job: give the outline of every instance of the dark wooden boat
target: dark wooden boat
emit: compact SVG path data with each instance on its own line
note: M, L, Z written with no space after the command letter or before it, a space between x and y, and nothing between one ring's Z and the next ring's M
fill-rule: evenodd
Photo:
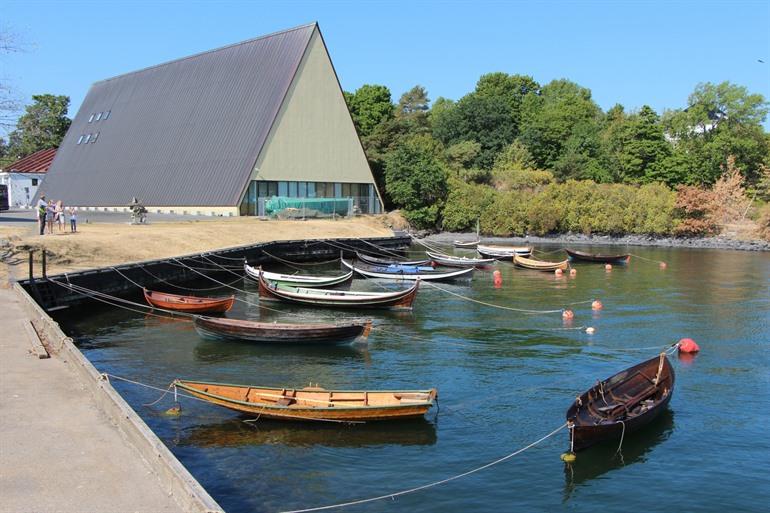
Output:
M522 268L540 271L551 272L557 269L566 270L569 266L569 260L566 260L558 262L552 262L523 257L516 254L513 258L513 262L515 266Z
M310 344L347 344L359 338L366 339L371 329L371 321L357 322L342 324L327 323L305 324L269 323L237 319L217 318L199 316L194 319L195 328L201 336L218 340L259 342L264 343Z
M445 281L463 278L471 278L474 270L473 267L447 271L430 267L423 267L400 265L376 266L358 263L355 265L343 259L341 261L344 266L363 276L370 278L378 278L396 280L431 280L436 281L443 280Z
M317 387L294 389L225 384L177 379L173 382L174 386L208 402L234 410L264 417L286 420L325 420L358 422L392 420L421 417L432 407L438 397L436 388L424 390L369 391L361 390L327 390Z
M393 265L416 266L425 266L430 265L431 261L430 259L413 260L409 261L405 260L398 260L394 258L382 258L370 256L359 252L356 252L357 259L362 262L372 265L385 266Z
M460 241L454 241L453 245L454 245L455 248L464 249L476 249L476 248L480 242L481 241L477 240L475 241L470 241L466 242Z
M313 289L289 286L267 281L261 276L259 282L259 295L262 300L279 300L311 306L316 306L342 308L374 308L397 309L411 309L419 287L419 280L410 288L393 292L374 292L346 291L327 289Z
M334 287L341 288L344 286L349 286L354 274L352 271L339 276L320 276L298 275L289 275L265 271L260 268L255 268L245 264L244 268L247 276L258 281L260 270L268 281L278 282L287 285L309 288L323 288Z
M516 255L527 257L532 253L532 248L528 246L511 246L489 245L483 245L479 244L477 247L477 252L484 258L489 258L509 260L513 258Z
M627 263L630 259L630 254L616 254L612 255L608 254L593 254L565 248L563 249L568 255L571 261L572 260L601 263L609 263L622 264Z
M235 296L219 297L208 297L186 296L153 291L147 289L143 289L144 296L146 300L151 306L164 309L190 313L218 313L225 312L231 309L235 300Z
M482 267L494 264L497 260L493 258L477 258L459 257L436 252L426 251L426 254L437 264L442 266L463 268L476 267Z
M599 383L577 398L566 414L570 429L571 450L578 451L600 442L624 437L648 424L665 410L672 397L675 379L674 370L664 352L660 355L627 369Z

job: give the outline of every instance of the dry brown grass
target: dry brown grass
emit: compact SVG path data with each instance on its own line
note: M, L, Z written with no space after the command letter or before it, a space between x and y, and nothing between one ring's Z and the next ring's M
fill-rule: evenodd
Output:
M37 250L35 259L40 260L40 249L45 248L47 252L49 273L58 273L130 262L162 258L268 241L326 238L353 238L391 236L393 232L385 226L392 224L382 216L366 216L350 220L262 221L255 218L241 218L154 223L147 225L97 223L81 224L76 234L65 233L41 236L36 235L36 225L14 226L0 226L0 238L8 239L12 246L10 254L0 268L0 281L5 284L10 277L21 278L25 276L28 250Z

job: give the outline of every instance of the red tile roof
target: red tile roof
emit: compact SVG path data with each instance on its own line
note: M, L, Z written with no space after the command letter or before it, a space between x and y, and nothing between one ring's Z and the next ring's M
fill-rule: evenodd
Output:
M49 148L51 149L40 150L9 165L6 171L20 173L46 173L48 170L56 154L57 150L56 148Z

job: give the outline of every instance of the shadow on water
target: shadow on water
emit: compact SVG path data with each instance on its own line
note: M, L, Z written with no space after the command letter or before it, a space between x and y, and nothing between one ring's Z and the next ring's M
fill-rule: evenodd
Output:
M646 457L655 447L669 438L674 429L674 413L668 409L644 429L631 435L623 442L621 449L618 453L618 442L615 440L600 444L578 453L577 460L573 463L564 465L565 483L563 502L568 501L572 493L580 486L609 472L630 465L646 461Z
M248 358L261 357L269 357L284 358L289 354L304 357L326 359L355 358L366 361L370 360L368 345L359 343L343 345L318 345L275 343L274 344L232 341L226 342L202 339L194 347L194 355L196 360L207 363L237 361Z
M435 445L437 438L435 424L423 419L417 419L392 423L388 422L379 422L355 425L350 424L341 426L337 423L310 423L292 422L261 419L255 422L245 422L245 420L253 420L253 416L241 416L216 424L205 424L186 429L181 435L178 445L185 446L227 448L250 446L271 445L283 445L293 447L308 447L315 446L356 448L389 445L411 446L418 445Z

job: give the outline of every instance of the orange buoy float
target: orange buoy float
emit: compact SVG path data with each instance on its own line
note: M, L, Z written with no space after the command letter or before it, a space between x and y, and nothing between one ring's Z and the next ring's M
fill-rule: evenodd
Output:
M591 305L593 311L594 310L599 310L603 309L603 305L601 301L599 300L594 300Z
M574 318L574 314L572 310L567 309L563 311L562 316L564 320L571 320Z
M500 271L496 269L493 273L493 279L494 287L497 288L501 288L502 286L502 276Z
M666 262L661 261L659 264L659 268L662 270L666 269L667 267L667 266Z
M606 264L605 265L605 270L607 271L611 271L612 269L612 265L608 263Z
M575 277L577 273L577 270L573 268L569 271L570 278L571 277Z
M690 338L682 338L678 343L678 349L680 353L695 353L700 351L700 348L694 340Z
M560 277L564 274L563 273L562 269L556 269L554 272L555 276Z

